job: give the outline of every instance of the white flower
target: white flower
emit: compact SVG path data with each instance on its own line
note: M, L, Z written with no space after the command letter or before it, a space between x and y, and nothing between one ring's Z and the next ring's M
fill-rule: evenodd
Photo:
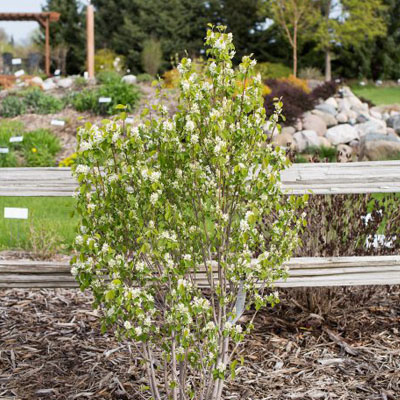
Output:
M192 132L195 128L196 126L194 122L190 120L189 119L186 123L185 128L187 131Z
M174 126L172 122L169 120L168 120L163 123L163 127L166 131L170 131L172 130Z
M216 41L214 46L216 46L214 47L220 50L225 50L226 46L226 44L222 37L220 38Z
M216 70L216 66L217 67L215 62L212 62L209 67L209 71L213 74L214 74Z
M160 178L161 174L162 173L158 171L154 171L150 174L149 178L152 183L157 182Z
M190 89L190 82L186 80L181 82L182 88L183 91L186 92Z
M78 245L82 245L84 241L83 237L81 235L77 235L79 236L76 236L75 241L76 244Z
M190 254L185 254L183 257L183 259L187 261L191 261L191 257L192 258Z
M191 134L191 140L192 144L197 144L199 139L199 136L197 134L193 134L192 136Z
M242 329L241 325L236 325L235 328L236 333L240 334L241 332L242 334Z
M228 322L225 322L224 327L225 330L229 331L231 330L233 325L232 324L230 321L226 321Z
M150 220L148 224L149 228L152 229L155 227L154 221Z
M250 228L248 223L247 220L241 220L240 223L240 231L244 232L249 230L249 228Z
M125 321L124 324L125 329L129 330L130 328L131 330L132 326L130 322L129 321Z
M71 273L74 277L75 276L78 274L78 269L76 267L72 267L71 269Z
M219 372L221 373L225 372L226 368L226 364L222 362L219 362L216 368L218 371Z
M142 334L142 328L140 327L136 327L135 329L135 333L138 337L139 336Z
M150 197L150 201L152 205L155 205L159 198L159 194L157 192L153 192L155 193L152 193Z
M102 247L102 251L103 253L107 253L109 249L109 245L106 243L104 243Z
M90 167L86 165L79 164L76 168L75 172L78 174L83 174L87 175L90 171Z
M92 144L86 141L84 141L80 143L79 147L80 151L84 151L89 150L92 148Z

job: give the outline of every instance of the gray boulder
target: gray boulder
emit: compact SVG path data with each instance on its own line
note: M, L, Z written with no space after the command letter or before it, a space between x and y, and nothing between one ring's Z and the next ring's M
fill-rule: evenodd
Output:
M319 110L325 113L327 113L335 117L337 113L337 111L335 107L329 104L325 103L321 103L314 108L318 110Z
M388 127L393 128L397 134L400 134L400 115L396 115L389 117L386 121Z
M312 110L311 113L320 117L324 120L327 125L328 128L334 126L335 126L339 123L338 122L334 116L328 113L323 112L319 110L315 109L316 110Z
M68 78L63 78L58 80L57 85L58 87L66 89L70 88L73 84L74 82L72 78L66 77Z
M386 135L387 133L387 129L385 121L374 119L369 120L369 121L355 125L355 127L358 131L361 138L362 137L368 134L373 133L377 134Z
M352 126L348 124L343 124L331 128L327 130L326 136L329 141L334 145L352 142L350 141L354 140L359 139L359 135L357 130Z
M283 147L288 147L293 148L294 146L294 141L293 136L289 133L285 132L287 133L281 133L274 136L272 140L272 143L278 146Z
M310 130L302 130L304 131L297 132L293 135L294 143L297 150L297 151L301 152L305 150L306 148L311 147L319 147L320 141L319 143L319 138L318 134L314 131Z
M293 135L296 131L294 127L290 126L286 127L283 127L281 131L281 134L288 134Z
M338 103L335 98L331 97L324 101L326 102L323 103L333 106L335 109L338 108Z
M303 130L309 131L307 130L315 131L320 136L324 136L327 131L327 124L324 119L319 116L308 113L304 116L303 121Z
M348 122L349 120L348 116L346 112L339 112L341 113L337 114L336 118L338 122L338 123L343 124Z
M126 75L122 77L122 81L128 84L132 84L132 85L137 83L137 78L136 76L131 74L132 75Z
M370 141L363 143L361 148L359 160L363 160L372 161L386 160L391 158L400 154L400 142L395 142L387 140L378 140L374 141Z
M400 143L400 138L392 136L393 135L385 135L377 133L369 133L362 138L362 142L364 143L371 142L380 141L384 141L396 143Z
M42 84L42 87L44 91L52 90L57 88L57 86L51 78L47 78Z

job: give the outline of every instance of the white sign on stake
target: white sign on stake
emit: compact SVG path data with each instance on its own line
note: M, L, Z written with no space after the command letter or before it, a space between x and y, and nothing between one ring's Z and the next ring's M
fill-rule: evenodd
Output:
M126 123L131 124L135 121L134 120L132 117L127 117L125 120Z
M19 77L24 75L25 73L25 71L21 69L21 70L16 71L14 75L18 78Z
M9 140L10 143L22 142L23 140L23 136L13 136L15 137L11 137Z
M112 99L109 97L100 97L98 101L100 103L110 103Z
M13 58L12 61L12 65L20 65L22 62L21 58Z
M0 148L0 154L5 154L9 153L9 148Z
M89 75L87 71L85 71L84 74L84 78L87 79L89 78Z
M57 68L54 72L55 77L56 76L60 75L61 71L58 69Z
M65 121L61 120L52 120L51 123L51 125L58 126L63 126L65 125Z
M5 207L4 210L4 218L9 219L28 219L28 209L26 208L11 208Z

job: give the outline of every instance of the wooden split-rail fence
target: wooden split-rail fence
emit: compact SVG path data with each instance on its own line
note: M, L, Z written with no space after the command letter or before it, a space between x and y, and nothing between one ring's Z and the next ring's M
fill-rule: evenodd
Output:
M298 194L310 193L315 194L349 194L372 193L389 193L400 192L400 161L341 163L323 164L295 164L282 173L282 188L289 193ZM398 256L389 256L306 258L293 258L286 264L289 268L289 278L285 281L276 282L276 287L314 287L372 285L389 285L400 284L400 255ZM77 186L69 168L0 168L0 196L13 196L56 197L71 196ZM67 288L78 287L70 272L69 262L52 262L25 260L0 260L0 288ZM206 285L206 280L199 274L199 285Z

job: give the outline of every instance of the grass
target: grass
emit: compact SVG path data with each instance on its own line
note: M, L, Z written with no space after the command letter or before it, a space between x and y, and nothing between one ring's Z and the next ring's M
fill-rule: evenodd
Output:
M352 89L355 94L371 101L377 105L400 104L400 87L377 87L373 85L362 86L358 85L353 85Z
M78 219L77 216L71 216L75 206L75 199L62 197L56 198L10 197L0 197L0 250L12 249L31 250L35 250L35 252L45 252L50 245L54 247L54 252L68 252L71 248L75 235L75 231ZM29 213L28 220L16 220L4 218L4 207L12 207L29 208Z

